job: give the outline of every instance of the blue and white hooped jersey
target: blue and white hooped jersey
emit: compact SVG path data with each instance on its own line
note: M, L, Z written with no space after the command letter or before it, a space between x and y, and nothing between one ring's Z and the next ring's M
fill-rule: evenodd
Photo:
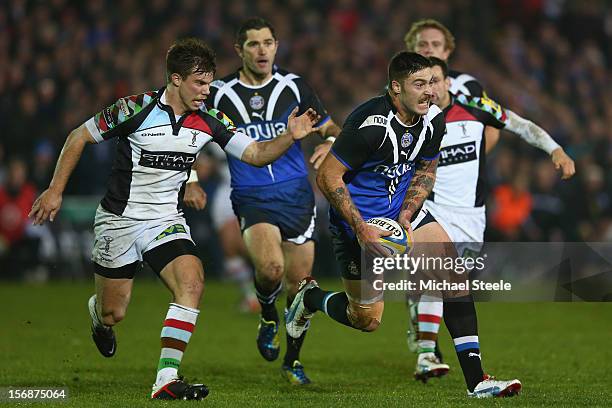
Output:
M213 82L207 104L226 113L234 122L237 128L256 141L269 141L285 131L289 114L298 105L298 116L310 108L314 109L323 117L317 126L329 120L329 116L314 91L298 75L276 68L271 79L262 85L255 86L247 85L239 80L239 71ZM252 166L228 156L228 161L231 174L231 186L235 189L270 185L301 177L306 177L308 173L300 142L295 142L286 153L272 163L262 168Z
M396 111L389 96L383 95L372 99L355 109L346 120L341 133L332 147L331 153L349 169L343 177L352 199L364 220L375 217L386 217L394 220L398 218L402 203L415 171L417 163L421 160L434 160L438 157L441 142L446 129L443 112L435 104L430 107L428 113L420 118L415 125L407 125L401 122L396 115ZM341 227L350 232L350 228L346 222L332 207L330 213L330 222L337 227Z
M187 112L178 118L165 102L165 87L158 91L121 98L85 122L85 126L98 143L113 138L117 139L117 151L106 193L100 205L111 213L139 220L157 219L180 213L186 180L200 150L210 141L214 141L230 155L240 158L245 150L253 141L235 128L229 119L221 112L214 109L208 110L203 106L201 110Z

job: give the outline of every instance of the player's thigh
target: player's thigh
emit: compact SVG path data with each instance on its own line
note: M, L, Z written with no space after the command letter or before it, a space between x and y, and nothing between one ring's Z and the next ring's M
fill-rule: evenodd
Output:
M203 266L199 258L193 255L180 255L168 263L161 271L159 275L164 284L175 294L183 294L190 293L196 296L201 295L204 283L204 273Z
M415 253L423 256L430 261L427 263L434 266L430 268L421 270L421 275L429 279L434 279L438 281L446 281L452 283L465 283L468 274L459 274L452 268L448 268L447 265L453 265L447 259L457 259L458 255L455 244L451 240L449 235L439 223L435 222L431 222L421 227L414 231L415 239ZM444 291L442 293L445 298L451 298L464 296L468 294L468 291L463 290L459 291Z
M297 244L286 241L282 243L282 248L284 256L285 268L284 267L287 284L287 290L292 294L297 293L297 284L304 278L311 275L314 261L314 252L315 246L314 242L310 240L302 244Z
M280 231L278 227L274 225L266 223L257 223L245 229L243 233L243 237L249 256L255 267L258 277L267 277L274 280L281 280L284 270L284 261L283 252L281 246L282 241Z
M197 255L197 250L194 243L188 239L171 239L153 247L144 252L143 257L144 261L148 263L151 268L174 294L192 291L201 291L203 286L204 274L202 263Z

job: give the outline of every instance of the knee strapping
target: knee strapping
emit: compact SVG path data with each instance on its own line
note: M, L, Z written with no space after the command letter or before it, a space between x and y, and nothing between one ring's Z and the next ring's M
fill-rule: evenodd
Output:
M369 312L372 307L365 305L359 305L358 307L364 310L368 310L368 312L354 312L351 307L347 307L347 316L350 322L353 327L365 332L372 332L376 330L379 326L381 322L378 318L370 316Z

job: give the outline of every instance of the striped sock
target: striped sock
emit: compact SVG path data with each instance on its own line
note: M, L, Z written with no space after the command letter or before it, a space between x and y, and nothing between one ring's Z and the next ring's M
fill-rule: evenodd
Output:
M257 280L255 280L255 285L256 295L261 307L261 315L264 320L269 321L279 322L278 313L276 309L275 304L276 299L282 290L282 282L278 284L276 288L270 291L265 289L258 284Z
M312 312L319 311L323 312L333 319L349 327L354 327L347 317L348 298L345 292L335 292L325 291L317 287L315 287L308 290L304 295L304 304L308 310Z
M471 392L474 388L483 378L483 372L480 351L477 324L477 317L472 295L445 300L444 305L444 317L446 325L454 343L457 356L462 369L468 390Z
M482 369L481 356L478 335L471 335L453 338L453 340L457 356L465 376L467 386L470 391L471 392L482 379L484 374Z
M179 305L175 303L171 303L161 332L161 353L158 368L156 382L157 385L162 385L167 383L178 376L178 371L184 352L192 334L199 314L199 310Z
M418 308L418 353L435 353L435 346L438 335L440 323L443 312L443 305L442 298L436 296L426 295L422 295L419 301Z

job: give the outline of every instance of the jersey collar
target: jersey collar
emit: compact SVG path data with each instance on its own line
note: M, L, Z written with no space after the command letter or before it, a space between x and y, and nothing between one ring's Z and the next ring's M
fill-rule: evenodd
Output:
M159 108L165 111L168 115L173 131L173 135L178 135L180 129L183 123L188 116L195 111L190 111L186 112L181 116L177 123L176 117L172 108L167 104L166 95L166 87L164 86L158 91L157 96L157 104Z
M276 72L277 73L278 69L277 65L273 63L273 68L271 77L264 83L260 85L250 85L245 83L240 80L240 73L242 69L243 68L238 68L235 74L235 77L239 84L247 88L252 89L260 89L268 85L275 77Z

